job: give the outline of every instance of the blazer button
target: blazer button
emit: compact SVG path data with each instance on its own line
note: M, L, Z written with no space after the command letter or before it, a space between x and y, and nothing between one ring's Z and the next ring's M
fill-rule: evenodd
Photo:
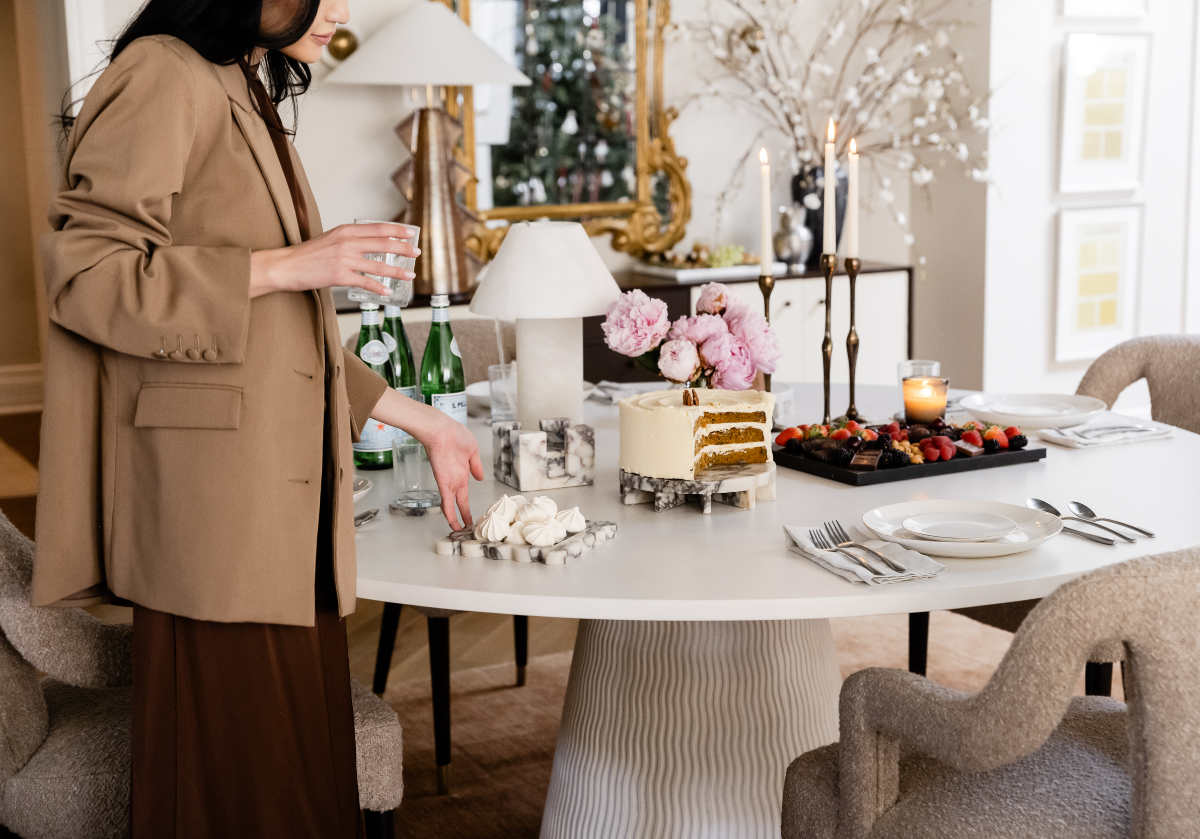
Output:
M216 360L218 355L216 349L208 348L203 351L202 356L204 360L211 362Z
M187 358L193 361L199 360L201 357L201 352L197 348L193 347L187 349L186 352Z
M181 361L184 357L184 353L177 349L168 352L168 358L175 361Z

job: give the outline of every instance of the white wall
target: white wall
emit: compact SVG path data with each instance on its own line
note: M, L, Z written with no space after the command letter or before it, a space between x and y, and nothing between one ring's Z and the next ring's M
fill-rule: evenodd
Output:
M1059 197L1056 190L1062 47L1067 31L1147 31L1152 34L1151 60L1142 191L1133 196L1116 198L1113 203L1140 202L1145 206L1137 322L1137 334L1183 331L1184 280L1187 273L1188 170L1192 144L1193 68L1195 0L1151 1L1145 23L1068 25L1056 16L1058 4L1040 0L1005 0L992 3L990 75L994 95L992 102L991 170L996 184L987 195L986 313L983 384L992 390L1073 391L1088 362L1066 364L1053 361L1057 221L1056 205L1073 206L1082 202Z

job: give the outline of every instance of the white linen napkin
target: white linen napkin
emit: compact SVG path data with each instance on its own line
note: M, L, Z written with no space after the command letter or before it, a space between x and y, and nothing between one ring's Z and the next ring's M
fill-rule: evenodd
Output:
M1040 438L1060 446L1075 448L1085 448L1133 443L1170 437L1174 431L1171 426L1144 418L1106 412L1095 417L1084 424L1062 429L1043 429L1037 432ZM1101 431L1106 428L1114 428L1112 433L1095 435L1090 432ZM1122 431L1116 429L1127 427L1146 430L1136 430Z
M810 529L822 530L821 525L784 525L785 536L790 550L806 558L823 568L851 582L861 582L871 585L877 585L931 578L945 568L943 564L925 555L896 543L873 539L863 539L853 530L850 535L860 543L877 551L907 569L907 573L898 573L887 567L887 574L876 574L838 552L817 549L807 535ZM868 561L877 566L884 565L876 558L868 557ZM861 549L849 549L853 555L863 555Z

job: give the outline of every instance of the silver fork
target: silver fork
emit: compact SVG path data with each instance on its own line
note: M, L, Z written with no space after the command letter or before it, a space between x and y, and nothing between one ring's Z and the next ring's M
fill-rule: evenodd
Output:
M834 546L822 532L816 529L809 529L810 539L817 548L821 550L838 552L872 573L878 575L886 575L887 571L882 571L864 559L853 554L848 550Z
M860 543L854 542L838 520L831 520L824 523L825 529L834 544L840 548L858 548L877 558L890 568L899 573L907 573L908 569L900 565L883 554Z

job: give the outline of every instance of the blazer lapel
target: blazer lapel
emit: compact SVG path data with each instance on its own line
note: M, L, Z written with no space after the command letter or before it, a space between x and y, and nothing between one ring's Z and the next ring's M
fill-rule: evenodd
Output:
M289 244L299 244L302 240L298 222L289 187L266 124L253 108L247 85L240 66L234 65L214 65L230 100L232 114L252 153L267 185L285 232Z

